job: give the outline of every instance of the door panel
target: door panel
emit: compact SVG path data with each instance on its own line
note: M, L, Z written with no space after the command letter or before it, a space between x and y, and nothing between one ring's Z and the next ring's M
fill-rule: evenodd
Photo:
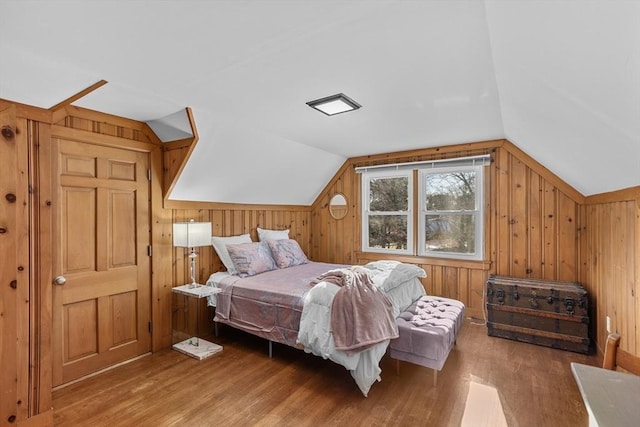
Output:
M97 193L96 188L82 188L66 187L61 190L62 212L61 234L63 249L63 274L76 273L87 271L95 271L96 267L96 215ZM75 236L82 236L82 239L76 239Z
M54 274L65 276L66 284L54 287L53 297L54 301L53 316L54 386L59 385L150 351L150 264L146 249L149 242L149 185L146 176L149 161L148 154L118 148L106 147L53 137L53 149L58 161L54 165L59 204L55 212Z

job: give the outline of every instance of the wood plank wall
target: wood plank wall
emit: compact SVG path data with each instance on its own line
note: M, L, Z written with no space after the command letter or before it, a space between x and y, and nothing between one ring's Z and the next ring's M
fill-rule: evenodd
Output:
M424 268L428 275L423 284L428 293L459 299L467 305L468 315L483 318L483 289L489 274L573 281L578 280L578 242L580 223L580 206L585 200L580 194L512 144L504 140L491 141L349 159L325 188L312 207L312 237L311 257L315 260L349 264L366 262L377 259L390 258L413 263ZM485 177L485 257L484 262L459 261L420 257L393 256L360 252L360 177L355 172L355 167L402 162L418 161L483 154L491 154L493 160ZM336 192L346 195L349 212L345 219L335 220L328 214L329 200Z
M189 202L190 207L186 209L172 209L172 223L188 221L192 219L199 222L211 222L213 236L233 236L249 233L253 241L258 241L257 228L284 230L289 229L289 236L297 241L305 253L309 253L311 240L310 233L310 212L308 207L296 206L283 206L245 205L206 203ZM211 273L226 270L215 252L211 246L198 248L197 269L196 280L200 283L206 282ZM188 254L183 248L173 248L174 265L172 281L174 285L187 283L190 277Z
M30 306L31 266L29 250L29 212L30 208L28 163L27 120L17 117L16 106L5 108L0 104L0 181L2 192L0 199L0 253L2 257L0 265L0 365L3 373L0 377L0 426L26 419L29 414L30 395L29 390L29 328Z
M605 194L588 197L584 209L584 229L580 247L584 254L581 264L581 280L590 291L596 330L595 338L599 346L598 351L603 352L607 336L606 325L606 316L610 316L612 332L621 334L621 348L640 357L640 186Z
M308 206L280 206L246 205L188 202L172 202L174 206L184 205L189 208L174 208L171 212L172 223L188 221L192 219L199 222L211 222L213 236L233 236L249 233L253 241L258 241L257 228L284 230L289 229L289 236L297 241L308 255L311 243L310 228L310 210ZM196 265L196 281L204 284L212 273L226 270L212 246L198 248L198 255ZM172 269L171 286L178 286L190 282L190 269L187 249L182 248L173 248L172 257ZM200 316L196 321L198 325L211 325L211 311L206 308L206 301L202 300L198 312ZM182 299L173 296L173 310L180 310L183 304ZM186 325L176 324L178 330L184 329Z
M162 200L163 156L160 150L152 152L152 214L153 271L154 351L171 344L171 287L185 283L189 276L187 260L183 251L172 247L171 223L191 219L212 221L214 234L224 236L248 233L257 241L256 227L275 229L290 228L292 234L312 260L350 264L375 259L376 255L360 253L360 181L353 168L359 166L490 153L494 159L486 179L485 261L474 263L402 256L401 260L422 266L430 275L423 283L428 292L461 299L469 306L469 314L482 317L483 286L490 273L552 279L581 281L590 293L598 343L603 343L606 335L604 316L610 315L613 329L622 334L622 347L640 356L640 303L640 187L585 198L508 141L498 140L453 146L349 159L329 183L312 206L262 206L191 202L171 202L165 207ZM2 393L1 416L16 414L18 421L41 414L50 417L51 411L45 413L51 390L47 388L47 368L36 358L27 366L29 348L46 355L48 350L46 338L51 306L50 297L38 287L51 287L46 268L34 269L30 265L38 255L19 243L18 235L27 235L30 222L42 234L44 243L49 239L46 219L40 224L24 209L15 212L10 205L0 212L3 228L19 232L12 241L0 240L5 255L17 254L13 262L5 256L2 273L6 283L19 262L26 267L18 275L43 275L40 279L18 278L18 283L29 280L31 297L20 294L17 300L28 302L29 308L19 311L9 304L15 291L9 286L0 288L3 316L0 320L0 354L4 371L0 381ZM135 144L158 144L146 124L70 106L54 115L49 111L0 100L0 110L15 107L3 120L29 129L28 119L39 123L40 144L46 143L49 123L123 139ZM10 162L0 177L6 192L14 187L20 201L20 188L26 188L24 169L30 164L46 179L47 166L35 161L27 148L27 132L23 132L17 138L24 143L15 149L2 147L2 159ZM223 267L211 247L200 248L197 277L200 282ZM329 198L338 191L347 197L348 214L344 219L334 220L328 213ZM33 240L41 246L39 255L43 261L52 255L46 244ZM14 337L19 347L7 344ZM19 293L28 288L18 286Z

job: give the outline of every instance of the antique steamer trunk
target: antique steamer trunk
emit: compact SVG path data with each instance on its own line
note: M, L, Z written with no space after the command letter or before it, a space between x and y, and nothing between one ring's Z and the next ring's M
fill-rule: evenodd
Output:
M488 335L582 353L590 353L588 305L587 293L579 283L517 278L491 275L487 282L487 293Z

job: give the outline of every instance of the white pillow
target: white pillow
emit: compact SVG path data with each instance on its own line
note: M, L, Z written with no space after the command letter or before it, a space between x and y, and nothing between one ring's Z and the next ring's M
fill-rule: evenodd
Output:
M227 269L228 273L233 275L238 274L228 252L226 245L233 244L251 243L252 241L249 233L241 235L236 236L220 237L212 236L212 245L218 255L220 259Z
M262 229L258 227L257 231L260 242L270 240L278 240L289 239L289 229L283 230L276 230Z

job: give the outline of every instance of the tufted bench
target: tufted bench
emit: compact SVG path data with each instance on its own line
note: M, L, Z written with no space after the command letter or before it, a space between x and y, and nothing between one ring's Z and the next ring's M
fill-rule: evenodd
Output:
M398 361L398 371L400 360L434 369L434 387L437 383L437 371L441 370L451 349L455 343L457 335L463 324L465 307L462 302L447 298L432 296L423 296L398 316L396 320L400 336L390 342L390 356Z

